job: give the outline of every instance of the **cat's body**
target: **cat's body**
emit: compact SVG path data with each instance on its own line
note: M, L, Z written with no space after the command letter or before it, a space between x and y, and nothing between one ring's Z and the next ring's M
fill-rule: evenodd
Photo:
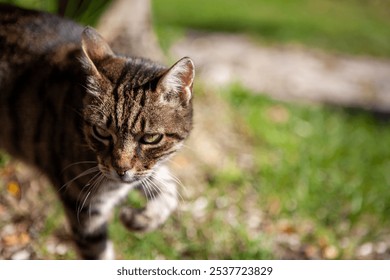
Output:
M101 37L91 28L86 29L72 22L49 14L0 5L0 123L2 130L0 134L0 148L42 171L53 183L63 203L77 247L82 258L113 258L112 248L107 238L107 218L113 207L134 188L142 188L149 201L144 209L122 208L121 220L130 229L145 231L154 229L166 220L177 204L176 184L162 163L178 149L191 130L192 122L191 92L194 73L193 63L186 57L169 69L144 59L123 57L115 55Z

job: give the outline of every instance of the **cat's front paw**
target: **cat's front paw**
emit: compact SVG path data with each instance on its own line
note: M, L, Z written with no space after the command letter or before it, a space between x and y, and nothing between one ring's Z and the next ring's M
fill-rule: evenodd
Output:
M120 219L122 223L128 230L140 232L147 232L151 231L155 229L162 224L163 221L159 222L156 218L149 216L146 209L136 209L129 207L123 207L120 212Z

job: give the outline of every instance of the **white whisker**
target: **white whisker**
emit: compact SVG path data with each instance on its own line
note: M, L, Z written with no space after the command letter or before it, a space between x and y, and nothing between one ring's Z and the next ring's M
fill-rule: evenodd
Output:
M184 185L180 179L168 170L167 171L168 175L173 181L177 183L177 184L185 193L187 196L188 192L186 186Z
M62 186L59 188L58 192L59 192L64 188L68 186L76 180L84 176L97 172L99 172L99 170L98 166L97 166L90 168L84 171L70 180Z
M91 190L92 196L94 196L99 188L105 181L107 178L103 175L105 174L100 174L100 175L95 182ZM88 210L89 215L89 219L91 219L92 201L94 200L91 198L89 203Z
M161 189L159 186L151 179L153 178L148 178L148 180L150 183L151 188L153 192L153 196L155 200L156 196L156 192L157 194L157 195L161 193L163 193L162 187Z
M161 179L154 175L152 175L152 178L157 182L167 188L168 186L169 188L169 184L163 180L159 180ZM177 189L175 187L175 194L178 195L178 196L182 202L184 202L184 198L183 197ZM168 174L173 181L175 181L171 176L171 174ZM159 188L162 192L163 192L161 188Z
M80 223L79 219L79 215L83 208L90 194L92 189L93 189L96 182L99 177L100 177L101 173L99 171L99 173L94 175L87 183L82 189L79 194L77 200L77 219ZM87 195L85 196L81 205L79 203L80 200L83 195L85 189L86 189Z
M149 200L150 199L154 199L154 196L151 189L149 184L150 184L148 180L148 178L144 178L141 182L142 186L144 190L145 196L148 202Z
M158 193L162 193L164 192L162 188L155 182L149 178L146 179L150 182L150 183L154 190ZM156 180L156 179L152 177L152 178L158 182L158 180Z
M81 211L82 210L84 206L86 201L91 193L91 191L89 191L86 196L85 199L84 199L82 204L81 207L78 208L77 213L77 218L78 222L80 222L79 218Z

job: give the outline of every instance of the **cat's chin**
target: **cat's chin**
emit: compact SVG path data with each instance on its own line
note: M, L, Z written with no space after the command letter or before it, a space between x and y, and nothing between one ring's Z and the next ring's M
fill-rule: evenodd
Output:
M148 176L142 175L124 176L113 176L110 174L104 174L106 178L110 181L117 183L128 184L139 182L146 178Z
M129 184L139 181L139 179L135 178L136 177L128 178L123 178L117 177L113 178L113 176L106 176L107 179L112 182L118 183L122 183Z
M139 181L141 180L136 178L133 178L129 179L118 179L117 181L121 183L124 183L129 184L134 183Z

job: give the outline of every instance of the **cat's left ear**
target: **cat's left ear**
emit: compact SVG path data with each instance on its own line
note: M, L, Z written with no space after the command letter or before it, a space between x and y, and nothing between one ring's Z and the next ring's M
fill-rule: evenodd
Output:
M192 97L192 90L193 82L195 74L195 67L193 61L188 57L184 57L177 62L168 70L164 74L160 79L157 85L157 91L160 95L162 102L171 103L176 103L178 102L183 105L188 105Z
M85 55L86 59L86 64L95 74L99 74L97 69L100 62L109 57L114 55L114 54L110 47L98 32L94 29L90 27L86 27L82 34L82 49Z

